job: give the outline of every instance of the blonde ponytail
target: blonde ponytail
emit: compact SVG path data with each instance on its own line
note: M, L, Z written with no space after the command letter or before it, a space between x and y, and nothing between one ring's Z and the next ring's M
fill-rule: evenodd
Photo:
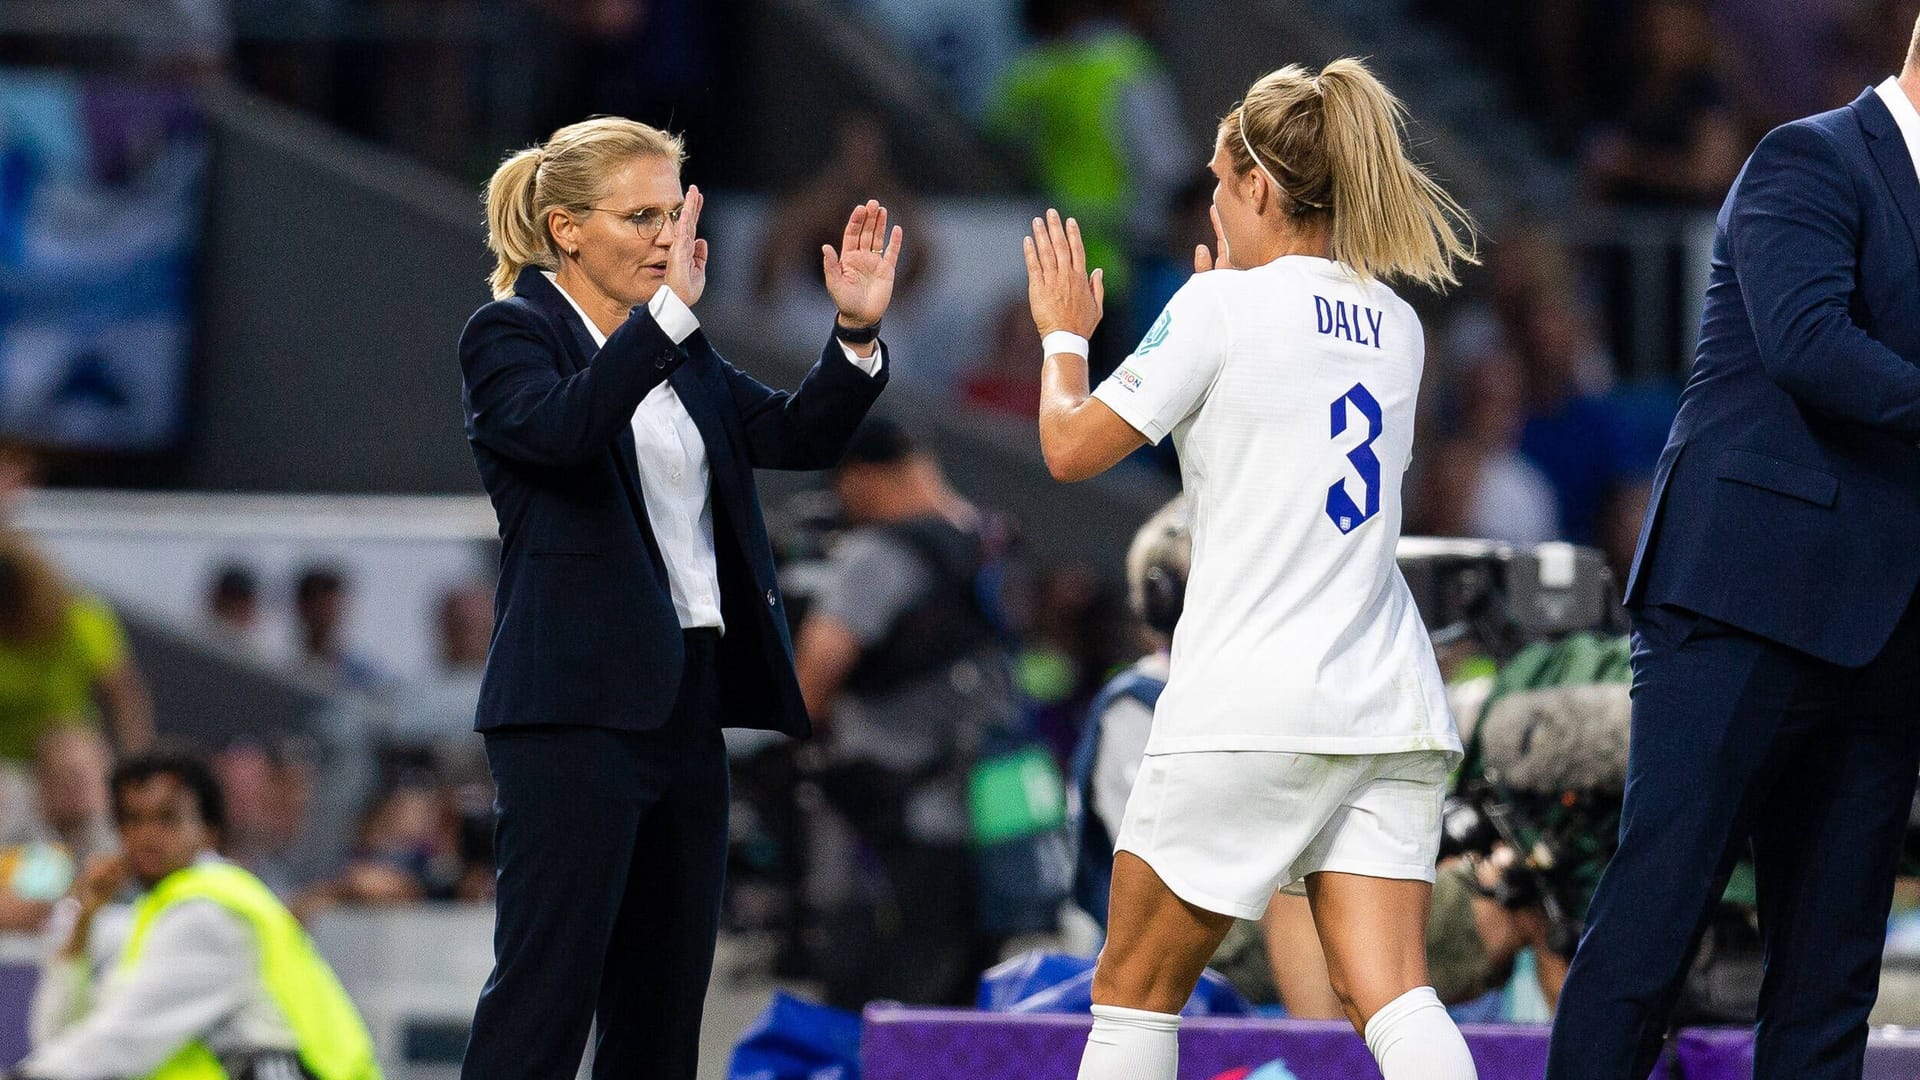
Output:
M1261 167L1281 190L1290 218L1325 220L1330 227L1333 258L1362 279L1409 280L1435 288L1457 284L1456 264L1477 262L1474 224L1469 213L1407 154L1404 144L1405 108L1358 59L1330 62L1316 77L1295 64L1261 78L1222 123L1222 140L1239 171Z
M607 191L616 173L635 158L665 157L678 169L685 161L684 143L678 136L626 118L603 116L562 127L543 144L511 154L489 179L484 196L488 228L487 245L497 261L488 281L495 299L510 297L519 274L530 265L551 270L559 267L559 253L547 221L556 208L584 215Z
M1326 114L1325 134L1333 181L1333 246L1336 259L1363 276L1404 277L1433 288L1458 284L1455 263L1478 261L1471 242L1473 222L1463 207L1407 155L1404 145L1405 106L1357 60L1341 59L1326 66L1317 79Z
M542 151L536 147L516 152L499 166L487 185L485 196L489 248L495 256L496 264L489 280L494 299L502 299L512 294L514 283L523 267L535 265L551 268L556 262L545 223L537 219L536 188Z

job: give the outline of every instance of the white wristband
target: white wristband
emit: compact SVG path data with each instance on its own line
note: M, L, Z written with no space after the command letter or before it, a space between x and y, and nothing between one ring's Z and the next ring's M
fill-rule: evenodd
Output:
M1043 358L1058 354L1071 354L1086 360L1090 353L1090 345L1086 338L1069 331L1053 331L1045 335L1042 342Z

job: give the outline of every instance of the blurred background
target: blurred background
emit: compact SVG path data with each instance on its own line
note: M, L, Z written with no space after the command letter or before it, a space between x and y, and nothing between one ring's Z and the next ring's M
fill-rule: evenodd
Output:
M1363 55L1410 106L1416 152L1481 221L1484 262L1449 296L1412 295L1428 331L1423 427L1406 506L1409 534L1579 545L1618 576L1632 555L1650 478L1692 350L1716 208L1751 147L1771 125L1844 102L1897 68L1920 6L1910 0L507 0L5 0L0 16L0 833L0 956L25 974L0 981L0 1051L18 1057L40 921L98 838L106 761L159 735L211 754L233 809L226 849L295 904L365 1011L395 1077L451 1077L488 956L490 789L471 715L489 638L496 531L462 435L455 339L487 294L480 187L501 157L591 113L621 114L686 134L686 179L708 191L713 280L699 316L722 352L767 382L792 385L829 330L816 253L858 199L881 198L908 232L902 284L887 320L895 378L882 404L960 494L991 514L992 581L1020 723L1066 769L1089 702L1108 675L1154 646L1126 601L1121 559L1134 529L1179 486L1170 448L1150 449L1093 484L1055 486L1041 467L1034 425L1040 367L1017 246L1027 219L1049 204L1078 216L1110 288L1095 367L1116 365L1190 271L1193 244L1209 241L1207 160L1217 119L1255 77L1281 64ZM822 784L836 751L738 739L735 879L709 1029L714 1069L776 984L854 1007L873 998L944 1000L1028 932L1071 948L1072 920L956 930L901 896L879 851ZM845 516L820 477L761 477L790 592L802 602L829 572ZM835 964L891 925L898 968L938 955L960 974L940 986L900 986ZM962 754L935 739L928 763Z

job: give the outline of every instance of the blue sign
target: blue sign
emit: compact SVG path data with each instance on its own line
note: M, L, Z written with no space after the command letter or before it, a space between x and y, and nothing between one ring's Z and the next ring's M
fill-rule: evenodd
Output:
M39 71L0 69L0 433L50 445L97 450L150 451L178 442L186 409L194 273L208 155L202 119L187 90L169 85Z

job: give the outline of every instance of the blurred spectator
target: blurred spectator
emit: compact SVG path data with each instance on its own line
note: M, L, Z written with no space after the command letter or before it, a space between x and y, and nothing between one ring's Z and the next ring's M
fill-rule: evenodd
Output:
M1484 269L1485 296L1458 305L1448 323L1446 335L1450 353L1471 358L1505 347L1516 347L1538 311L1576 303L1581 287L1571 252L1550 223L1538 220L1521 220L1510 223L1491 250ZM1586 387L1599 390L1611 376L1610 362L1604 355L1582 358L1576 377Z
M811 303L820 292L821 246L841 244L850 207L875 198L890 208L892 223L920 220L918 202L897 179L888 160L887 133L877 118L863 112L844 116L835 127L833 154L799 190L781 196L770 209L766 242L756 270L756 287L762 299L795 289L806 289ZM929 230L916 230L911 243L903 249L897 273L896 299L910 293L930 263L932 249Z
M1518 359L1523 424L1519 434L1519 451L1552 487L1559 539L1593 544L1601 534L1606 508L1621 488L1643 480L1641 456L1625 451L1620 422L1605 398L1612 386L1613 362L1599 340L1582 299L1571 254L1549 225L1539 222L1513 222L1488 259L1486 296L1459 308L1447 324L1445 342L1450 354L1494 363L1490 369L1466 372L1467 389L1462 395L1463 422L1483 425L1479 438L1499 441L1504 397L1512 393L1510 359ZM1427 529L1450 531L1469 529L1469 507L1457 501L1470 495L1461 446L1435 455L1426 486L1446 489L1425 492L1416 512ZM1498 485L1510 500L1531 484L1507 468ZM1509 501L1497 510L1509 523L1499 531L1527 532ZM1497 400L1476 400L1489 393Z
M340 570L326 566L313 566L302 572L296 585L295 612L299 628L297 663L303 670L328 684L351 690L366 691L374 688L381 682L381 673L372 662L349 651L343 641L349 593L348 583Z
M1604 509L1628 471L1620 459L1619 430L1612 412L1601 397L1582 388L1579 379L1582 359L1596 348L1593 332L1582 309L1570 303L1564 306L1542 306L1531 311L1518 346L1524 367L1523 378L1527 415L1520 439L1520 450L1551 482L1558 505L1560 538L1579 544L1595 543Z
M697 160L710 161L713 155L703 150L699 137L713 129L716 39L725 28L715 15L729 7L716 0L531 0L530 6L546 11L562 32L551 40L549 50L532 62L547 97L529 130L546 132L586 116L607 114L626 116L690 135L691 150Z
M1553 487L1543 473L1519 452L1521 434L1526 421L1522 368L1509 354L1495 353L1479 359L1468 370L1460 396L1464 410L1459 433L1436 448L1419 492L1420 503L1415 509L1422 531L1441 536L1477 537L1528 546L1557 538L1559 526L1557 503Z
M316 781L312 749L291 739L269 742L249 740L232 743L214 755L212 765L226 797L227 819L221 846L226 857L251 871L281 897L293 897L313 876L300 850Z
M893 40L901 56L911 58L915 66L935 72L948 87L964 111L976 118L986 106L993 84L1017 50L1020 37L1019 0L854 0L857 11L881 26Z
M109 809L108 778L112 765L110 750L97 733L85 727L71 726L53 728L40 740L30 777L9 768L0 802L0 932L28 932L40 929L54 904L71 886L78 870L95 857L111 854L118 847Z
M968 773L992 743L1020 727L1008 653L980 591L987 558L978 512L949 486L936 460L892 422L871 417L856 434L832 480L852 530L831 550L827 571L796 637L796 668L808 709L827 736L817 781L874 864L871 882L840 901L830 921L835 942L822 954L829 1003L855 1008L876 997L926 1004L970 1004L980 972L996 960L998 942L981 932L967 799Z
M79 719L90 724L102 719L121 752L141 752L152 742L154 731L152 704L119 622L105 604L70 589L54 566L20 533L0 533L0 759L27 762L47 730Z
M961 390L965 403L973 408L1031 421L1037 417L1041 386L1040 379L1042 364L1032 320L1025 296L1008 300L1001 310L988 341L987 350L963 379Z
M1063 762L1068 761L1088 705L1109 675L1151 647L1136 619L1130 618L1124 589L1104 581L1085 564L1069 564L1042 569L1021 601L1021 644L1016 664L1017 685L1031 714L1030 725Z
M1628 203L1717 205L1725 196L1749 148L1718 63L1715 34L1704 0L1648 0L1639 11L1634 29L1636 49L1626 97L1617 114L1591 140L1584 159L1588 184L1600 198Z
M1165 224L1158 230L1157 245L1144 251L1138 265L1137 302L1134 306L1134 323L1129 332L1131 342L1136 343L1142 339L1172 296L1193 276L1195 246L1203 244L1214 245L1215 237L1210 217L1216 180L1209 172L1198 171L1172 194L1166 208Z
M219 567L212 577L206 595L205 627L214 639L238 651L261 656L268 652L261 610L257 574L245 564L235 562Z
M379 771L385 778L360 815L344 864L326 868L326 876L300 889L291 906L303 921L310 921L327 909L341 904L382 906L434 901L479 901L491 898L494 880L492 787L484 757L470 737L429 746L389 744L379 752Z
M394 725L389 738L398 743L427 747L452 739L466 740L474 722L482 676L491 641L494 622L494 588L491 582L470 582L448 589L441 597L437 613L438 644L435 670L398 691L394 707Z
M405 777L372 803L362 823L355 850L340 877L325 889L328 901L347 904L388 905L452 899L477 900L490 896L491 866L470 865L463 856L460 810L454 790L437 785L429 773Z
M22 444L0 437L0 529L8 526L19 502L35 488L39 478L39 462L31 450Z
M1132 323L1123 316L1133 282L1132 255L1150 249L1158 238L1172 193L1204 159L1185 131L1174 86L1158 54L1142 33L1141 4L1130 0L1026 0L1025 21L1040 43L1011 65L987 114L988 129L1026 151L1044 198L1080 221L1088 265L1104 268L1108 318L1103 324L1104 338L1125 337ZM1134 343L1113 340L1106 347L1114 364Z

